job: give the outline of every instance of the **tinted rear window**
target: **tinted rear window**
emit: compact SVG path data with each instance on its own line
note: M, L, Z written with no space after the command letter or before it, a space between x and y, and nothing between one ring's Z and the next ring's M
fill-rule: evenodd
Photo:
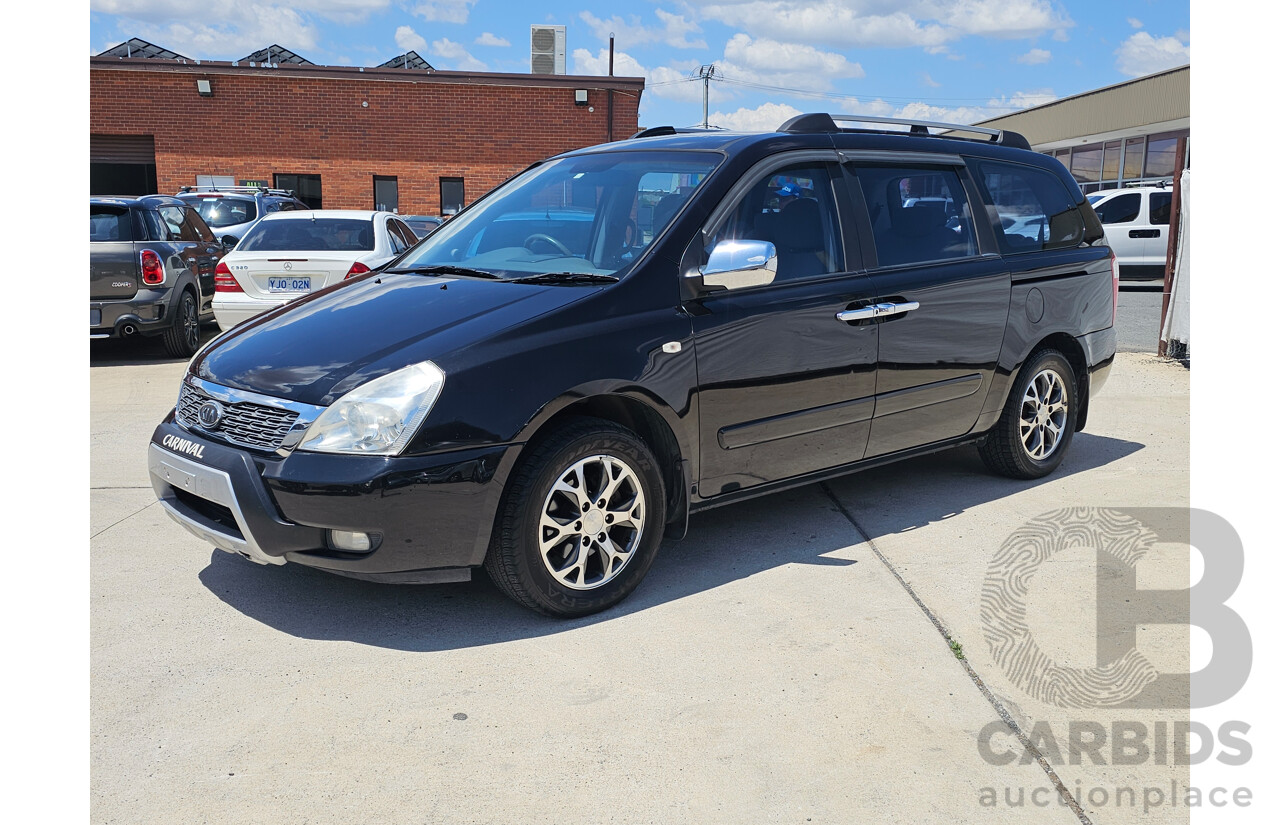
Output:
M1057 176L1041 168L987 160L972 160L980 184L998 212L1000 233L998 239L1002 252L1007 254L1076 246L1083 241L1085 232L1084 221L1069 191Z
M189 197L184 199L197 210L208 226L215 229L244 223L254 220L257 216L256 203L251 199L220 197Z
M313 220L299 219L275 220L269 219L259 222L247 233L236 249L246 251L366 251L374 249L374 231L372 221L359 219L318 218Z
M133 241L132 223L128 207L91 204L91 229L90 240L99 242L116 241Z

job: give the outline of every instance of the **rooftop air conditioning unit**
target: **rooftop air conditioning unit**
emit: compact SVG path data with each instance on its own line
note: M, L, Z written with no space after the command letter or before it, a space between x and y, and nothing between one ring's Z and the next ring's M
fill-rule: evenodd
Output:
M550 74L563 75L567 74L566 63L566 27L562 25L532 25L531 30L531 73L536 74Z

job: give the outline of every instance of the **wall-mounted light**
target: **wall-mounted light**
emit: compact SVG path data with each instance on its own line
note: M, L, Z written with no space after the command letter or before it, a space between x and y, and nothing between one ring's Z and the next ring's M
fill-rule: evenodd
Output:
M204 96L212 96L213 94L210 80L206 79L198 79L196 84L199 95Z
M574 94L575 96L575 104L579 106L585 106L588 102L588 90L584 89L577 89Z

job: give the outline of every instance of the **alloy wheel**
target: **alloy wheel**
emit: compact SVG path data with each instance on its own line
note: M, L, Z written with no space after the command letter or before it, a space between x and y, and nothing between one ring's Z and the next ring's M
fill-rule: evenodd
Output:
M636 472L622 459L606 455L592 455L577 461L560 474L544 501L538 524L538 547L546 569L557 582L571 589L588 590L600 587L615 579L636 553L644 527L646 507L643 489Z

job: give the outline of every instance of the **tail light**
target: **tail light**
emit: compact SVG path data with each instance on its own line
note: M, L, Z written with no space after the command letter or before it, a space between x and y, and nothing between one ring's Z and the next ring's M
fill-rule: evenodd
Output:
M366 273L371 271L367 265L357 261L358 262L354 262L345 276L344 279L349 279L358 275Z
M1120 280L1120 268L1116 257L1113 250L1110 255L1110 260L1113 279L1113 302L1112 325L1114 327L1117 315Z
M143 283L152 286L164 284L165 279L165 272L163 264L158 254L151 249L143 249L140 255L140 259Z
M215 292L243 292L243 289L225 263L221 261L216 265L214 281L215 287Z

